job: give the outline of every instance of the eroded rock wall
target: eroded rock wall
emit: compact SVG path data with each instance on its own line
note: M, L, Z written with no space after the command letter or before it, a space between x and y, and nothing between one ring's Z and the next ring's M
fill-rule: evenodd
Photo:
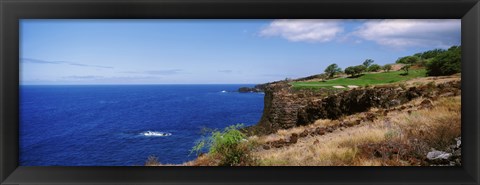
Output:
M256 133L268 134L276 131L280 129L286 129L301 125L305 125L313 123L319 119L336 119L342 116L366 111L372 107L387 108L405 103L413 99L420 97L424 97L434 99L441 96L452 96L460 94L460 81L453 81L440 84L430 84L406 88L402 88L398 86L388 86L369 88L360 88L346 91L326 90L313 91L309 90L294 90L291 86L286 83L280 83L268 85L265 89L264 110L261 120L255 127Z

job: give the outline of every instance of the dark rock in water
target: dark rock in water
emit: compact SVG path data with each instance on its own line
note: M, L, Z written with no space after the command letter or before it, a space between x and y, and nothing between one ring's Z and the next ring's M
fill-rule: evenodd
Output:
M238 92L243 93L247 93L252 92L254 93L263 92L263 90L259 88L253 87L255 88L246 87L242 87L238 89Z

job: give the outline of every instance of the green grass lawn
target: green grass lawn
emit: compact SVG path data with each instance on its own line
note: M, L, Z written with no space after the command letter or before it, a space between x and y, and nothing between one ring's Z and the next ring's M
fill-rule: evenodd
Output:
M298 89L299 88L310 88L314 89L321 88L333 88L333 86L342 86L347 87L347 85L351 85L362 86L380 84L385 84L397 82L404 81L415 78L422 77L426 76L426 69L418 69L416 70L410 70L408 75L400 75L405 72L403 71L382 72L378 73L368 73L356 78L338 78L330 80L323 82L319 81L301 82L292 82L293 87Z

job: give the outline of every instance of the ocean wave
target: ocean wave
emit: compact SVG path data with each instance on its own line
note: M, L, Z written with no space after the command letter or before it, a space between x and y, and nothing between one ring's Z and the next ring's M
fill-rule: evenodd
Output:
M165 132L150 131L146 131L139 134L141 134L141 135L149 137L163 137L170 136L173 134Z
M118 103L118 101L108 101L102 100L97 103L104 104L111 104Z

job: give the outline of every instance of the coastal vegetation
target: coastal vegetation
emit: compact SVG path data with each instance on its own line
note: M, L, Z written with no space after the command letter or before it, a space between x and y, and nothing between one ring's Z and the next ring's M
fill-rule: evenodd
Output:
M345 77L333 79L325 81L310 81L292 82L293 87L297 89L306 89L331 88L334 86L342 86L348 89L348 85L362 86L382 84L386 84L404 81L420 77L426 77L426 69L416 69L414 70L410 70L410 74L409 72L408 75L401 75L405 73L402 71L395 71L380 73L367 73L354 78L349 77Z
M461 72L461 46L451 46L448 50L438 49L431 50L424 52L415 54L411 56L407 56L399 58L396 63L400 64L413 65L417 65L422 67L426 67L428 77L429 76L441 76L450 75Z
M426 64L427 70L427 74L430 76L438 76L449 75L461 72L461 48L458 46L453 46L447 50L440 53L433 58L428 62Z
M371 59L364 60L363 64L347 67L343 73L337 64L331 64L325 69L325 73L298 79L291 79L255 86L256 90L265 92L265 104L262 118L257 125L247 127L237 124L221 130L214 130L196 143L191 152L199 156L194 160L179 165L186 166L437 166L461 166L461 109L460 48L455 46L447 50L436 49L400 58L394 64L378 65ZM162 164L154 157L149 157L145 165L160 166L168 164ZM254 92L250 88L247 92Z
M291 83L296 89L300 89L305 88L309 89L328 88L332 88L338 86L349 88L348 86L362 86L393 83L409 80L414 78L430 76L443 76L450 75L461 72L461 50L460 46L451 46L448 50L438 49L431 50L409 56L401 57L393 64L399 68L395 71L391 71L393 67L392 64L387 64L383 66L374 63L374 60L370 59L366 59L362 64L348 67L342 72L340 68L335 64L331 64L325 69L325 73L328 77L328 79L301 81L295 81ZM333 78L336 74L337 78ZM322 74L317 75L321 76Z
M274 166L374 166L389 166L429 165L425 158L426 154L431 151L431 147L438 149L449 148L456 138L460 137L460 96L441 98L435 101L432 108L422 109L417 109L420 104L427 99L421 98L394 108L385 115L380 115L372 120L363 120L358 125L350 127L339 126L347 122L361 119L368 115L383 111L375 107L368 111L341 118L336 120L324 119L318 120L312 125L297 127L292 129L280 130L273 134L259 137L254 139L260 143L271 143L281 140L289 140L292 136L309 135L300 139L294 144L277 148L273 147L267 150L258 149L255 153L262 162L261 165ZM314 132L319 128L337 128L333 130L321 132ZM402 106L411 107L400 111Z
M243 128L242 124L238 124L227 127L222 131L215 130L209 134L212 136L201 139L192 149L192 153L201 154L202 150L209 149L205 160L211 161L215 161L216 164L220 166L239 166L256 165L255 160L251 158L251 148L253 147L252 143L251 143L246 140L247 136L238 129Z
M388 71L392 70L392 65L391 64L387 64L382 67L382 69L386 72L390 72Z
M328 77L329 78L333 78L335 74L336 74L342 71L341 68L339 68L337 64L332 64L330 65L326 68L324 72L325 72L325 73Z

